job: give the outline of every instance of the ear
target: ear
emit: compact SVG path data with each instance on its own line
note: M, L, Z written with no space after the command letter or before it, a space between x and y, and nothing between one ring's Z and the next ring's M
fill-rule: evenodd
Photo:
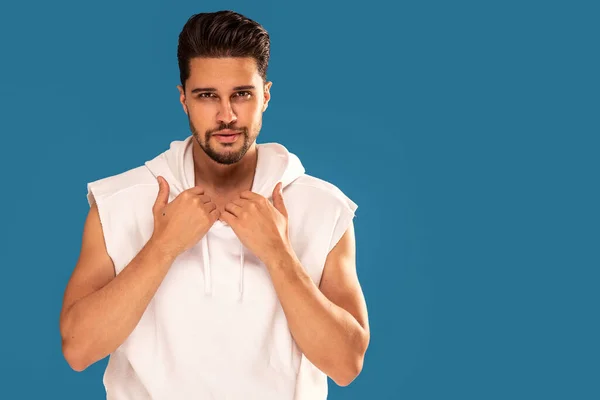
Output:
M268 104L270 100L270 89L272 85L272 84L271 80L264 85L264 102L262 112L265 112L268 107Z
M189 116L187 106L185 101L186 99L185 95L185 91L183 87L181 85L177 85L177 88L179 92L179 99L184 111Z

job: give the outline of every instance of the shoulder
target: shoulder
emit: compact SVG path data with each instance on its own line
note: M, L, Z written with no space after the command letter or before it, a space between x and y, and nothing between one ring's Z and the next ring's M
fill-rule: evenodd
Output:
M289 185L289 191L291 196L299 196L306 200L310 199L310 203L317 204L320 206L324 206L328 205L336 207L341 207L348 212L354 213L358 207L356 203L352 200L338 187L334 184L323 179L306 174L304 174Z
M100 198L106 200L115 196L120 196L131 197L133 189L147 189L156 191L158 186L157 182L146 166L139 166L129 170L113 175L102 178L88 183L87 186L88 193L87 194L88 203L91 205Z
M322 254L324 258L339 241L343 234L351 227L358 205L336 185L328 181L307 174L303 174L291 183L283 193L286 206L289 204L290 223L296 233L302 233L298 242L305 243L309 242L314 246L318 246L312 248L315 253ZM303 248L303 244L298 247Z

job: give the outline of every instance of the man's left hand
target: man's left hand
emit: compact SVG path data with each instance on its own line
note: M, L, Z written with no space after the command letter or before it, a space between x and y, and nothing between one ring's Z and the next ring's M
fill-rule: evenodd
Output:
M242 192L239 198L228 203L221 214L220 219L230 225L242 243L246 247L265 264L283 252L291 250L288 234L288 216L281 191L282 185L280 181L275 187L272 195L273 204L266 198L256 193L249 191Z

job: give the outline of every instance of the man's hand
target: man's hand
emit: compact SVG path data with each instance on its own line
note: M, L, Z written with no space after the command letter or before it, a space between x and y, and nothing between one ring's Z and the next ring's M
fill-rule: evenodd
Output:
M346 232L327 256L320 289L301 264L291 246L288 235L288 216L281 192L281 183L277 183L273 192L273 204L260 195L247 191L242 193L239 198L226 205L219 218L231 226L241 242L263 262L269 271L274 287L286 317L291 334L302 352L311 362L339 385L345 386L351 383L361 371L365 354L370 338L366 306L355 268L355 242L353 226L348 227Z
M212 202L210 197L206 195L201 187L195 186L180 193L172 202L168 204L169 190L169 183L162 177L158 177L159 191L152 210L154 217L154 229L152 238L160 247L176 256L192 247L203 238L210 228L219 217L219 213L216 204Z
M239 198L228 203L221 214L220 219L230 225L242 243L266 265L270 259L278 256L281 252L292 251L288 235L288 216L281 191L282 185L280 181L275 187L273 193L273 205L265 197L250 191L245 191L241 193Z

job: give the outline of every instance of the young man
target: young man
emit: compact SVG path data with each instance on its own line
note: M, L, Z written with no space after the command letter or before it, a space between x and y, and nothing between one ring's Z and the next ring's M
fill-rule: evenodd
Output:
M271 82L266 79L270 48L269 35L260 24L232 11L196 14L187 21L179 37L180 99L192 133L186 140L172 142L169 149L139 167L88 184L89 213L84 228L80 257L67 285L60 320L63 353L70 366L79 372L110 354L104 380L108 400L157 399L326 399L328 376L341 386L350 384L361 371L369 339L367 310L355 267L355 240L352 222L357 205L329 182L307 175L299 159L278 143L256 144L264 112L269 106Z

